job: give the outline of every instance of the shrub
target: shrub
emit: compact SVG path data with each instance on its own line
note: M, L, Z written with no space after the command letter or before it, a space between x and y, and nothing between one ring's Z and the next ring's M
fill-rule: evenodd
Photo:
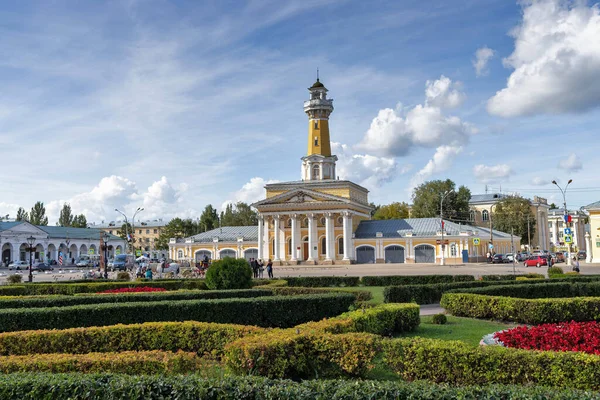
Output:
M206 276L206 284L209 289L217 289L221 290L232 289L249 289L252 285L252 271L248 263L245 259L237 259L226 257L223 259L215 261L207 271Z
M563 275L571 276L575 276L580 275L580 273L576 271L571 271L567 272Z
M275 296L240 299L196 300L103 304L82 305L65 307L8 309L0 310L0 329L5 332L32 329L61 329L74 327L103 326L121 323L133 323L194 320L208 322L231 323L269 327L288 327L312 320L316 320L341 314L354 302L354 296L345 292L298 296Z
M18 284L22 282L22 275L14 274L7 277L7 282L10 284Z
M385 362L404 380L426 380L434 382L446 382L455 385L487 384L492 383L528 385L540 385L558 387L569 387L590 390L600 390L600 357L588 354L547 352L509 349L498 346L485 346L474 348L462 342L416 338L387 340L382 343Z
M146 293L161 292L165 292L167 289L155 287L157 288L142 286L138 286L140 287L111 289L96 293L99 294L106 294L129 293Z
M364 332L387 336L392 334L412 331L418 327L420 323L420 307L415 304L384 304L372 308L359 310L343 314L335 319L350 319L352 322L352 328L349 332Z
M203 356L208 355L219 358L222 354L225 345L239 338L265 332L264 328L240 325L188 321L184 322L156 322L140 324L118 325L99 327L77 328L61 330L43 330L0 333L0 356L52 353L60 353L83 354L93 352L149 351L156 350L176 352L180 350L187 352L193 352Z
M161 287L169 290L192 289L207 289L203 280L158 280L150 281L140 280L139 282L105 281L98 282L64 283L37 283L14 286L0 286L0 296L19 295L49 295L54 294L71 295L79 293L94 293L105 290L126 287L146 286L153 287Z
M368 291L364 290L359 290L357 287L357 290L342 290L335 288L322 288L300 287L277 287L263 286L263 288L270 290L276 295L291 295L306 294L323 293L340 292L353 294L355 297L357 302L361 302L368 301L372 299L372 293Z
M600 297L581 297L562 299L528 299L461 293L445 293L442 298L441 306L453 315L460 316L508 321L530 324L535 324L570 321L585 321L600 320Z
M117 280L130 281L131 279L130 273L123 271L117 273Z
M447 319L446 315L442 313L438 313L438 314L433 315L432 320L433 324L442 325L443 325L447 323Z
M401 275L397 276L365 276L361 279L361 283L366 286L389 286L404 285L429 284L459 282L470 282L475 280L473 275L410 275L404 276Z
M255 287L267 286L270 287L284 287L288 285L286 280L280 279L253 279L252 282L252 286Z
M337 277L331 276L329 277L289 277L285 279L287 282L288 286L295 287L329 287L340 286L351 287L358 286L360 281L360 277Z
M201 369L202 365L201 359L195 353L151 351L145 352L95 353L74 355L70 354L50 354L19 356L6 356L0 357L0 373L29 372L47 372L58 373L73 372L92 373L107 372L131 374L178 374L189 373Z
M547 273L548 271L548 275L563 274L564 272L562 268L558 267L549 267Z
M0 297L0 309L10 308L55 307L89 304L116 303L129 303L155 301L178 300L218 299L225 298L247 298L271 296L272 292L267 290L252 289L248 290L214 291L187 290L162 292L140 293L90 294L80 294L72 296L53 295L41 296L10 296Z
M467 293L524 298L559 298L589 296L600 296L600 282L583 283L573 282L554 282L549 281L533 285L522 282L512 285L503 285L478 288L456 289L448 292L451 293Z

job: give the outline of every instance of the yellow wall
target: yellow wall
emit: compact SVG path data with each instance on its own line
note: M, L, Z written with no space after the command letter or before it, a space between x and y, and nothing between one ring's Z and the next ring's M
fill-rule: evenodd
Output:
M308 151L307 155L319 154L327 157L331 156L329 129L328 120L320 119L322 120L314 119L309 119L308 140ZM315 143L315 138L317 138L317 143Z

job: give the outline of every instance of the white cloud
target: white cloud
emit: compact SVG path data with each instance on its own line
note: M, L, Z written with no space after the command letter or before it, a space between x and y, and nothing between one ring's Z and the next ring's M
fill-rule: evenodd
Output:
M503 61L506 66L514 69L508 80L506 88L499 91L488 101L487 108L491 114L507 117L538 114L553 114L569 112L579 112L600 106L600 10L597 4L590 7L583 1L544 0L534 1L522 1L524 6L522 23L510 33L515 39L515 51Z
M339 143L333 142L331 144L333 153L338 156L338 161L336 165L336 172L341 179L350 180L368 188L380 187L384 183L393 180L397 172L397 163L393 158L381 157L365 154L354 154L347 145Z
M435 153L425 166L412 177L409 190L410 192L415 187L419 185L435 174L437 174L448 170L452 165L456 157L462 152L463 148L460 146L449 146L445 145L437 148Z
M502 182L508 178L513 172L509 165L505 164L501 164L493 166L488 166L481 164L474 166L473 173L477 181L485 184Z
M4 202L0 202L0 217L6 217L6 215L9 215L9 218L12 219L16 217L17 211L18 210L20 206L16 204L13 204Z
M280 182L277 180L266 180L261 177L252 177L250 181L244 184L242 188L232 194L232 199L229 199L223 202L221 206L221 210L224 210L228 204L235 204L239 202L243 202L249 204L256 202L265 198L265 185Z
M569 172L576 172L582 169L583 167L582 163L578 156L574 153L572 153L566 158L559 161L558 167L563 170L565 170Z
M486 46L478 49L475 53L475 58L472 62L475 69L476 75L478 77L487 75L488 71L487 66L488 61L495 55L495 51L491 49Z
M427 80L425 92L426 98L426 104L430 106L442 108L455 108L461 106L466 97L465 93L460 91L461 84L458 82L453 82L448 78L443 75L441 75L440 79L433 81Z
M535 186L542 186L547 185L551 183L551 180L539 177L534 177L531 182L532 185Z

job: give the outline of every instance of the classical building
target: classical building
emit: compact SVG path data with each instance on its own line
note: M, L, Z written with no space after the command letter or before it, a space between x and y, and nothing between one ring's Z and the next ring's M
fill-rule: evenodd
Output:
M168 221L163 221L163 219L155 219L153 220L139 220L132 224L133 232L129 232L132 236L134 250L140 250L145 254L151 258L155 258L159 259L167 257L168 251L156 247L160 235L164 227L167 225ZM99 229L114 235L120 235L120 231L125 222L122 220L115 220L117 221L103 222L98 224L94 223L87 225L91 228Z
M24 221L0 222L0 241L2 252L2 262L21 261L29 260L27 238L35 237L35 245L34 261L58 260L59 251L68 259L63 262L68 265L73 258L76 262L82 255L98 255L100 247L100 235L102 231L97 229L50 226L37 226ZM109 256L122 253L125 248L125 241L119 237L110 234L108 244L113 247L109 252Z
M520 238L496 231L491 232L485 227L476 227L444 221L444 232L439 218L433 218L375 221L371 220L367 189L351 181L338 179L336 173L336 156L331 153L329 125L329 118L334 108L332 99L328 98L325 86L318 79L309 89L309 100L304 102L304 111L308 117L308 145L306 155L301 158L301 180L266 185L266 198L251 205L258 211L258 227L224 227L183 239L171 239L169 247L171 259L195 261L206 256L213 260L224 257L271 259L275 265L375 263L459 263L484 260L488 247L488 238L492 238L497 252L509 252L520 247Z
M564 219L564 209L550 209L548 212L548 224L551 246L552 250L557 251L567 251L568 247L564 240L564 229L567 228ZM581 250L586 250L585 231L586 221L588 217L579 210L569 210L567 214L571 216L571 226L569 227L572 233L572 238L571 251L574 252Z
M587 242L587 246L586 251L587 255L586 262L600 263L600 201L598 201L585 206L584 209L589 213L589 233L586 233L585 237Z

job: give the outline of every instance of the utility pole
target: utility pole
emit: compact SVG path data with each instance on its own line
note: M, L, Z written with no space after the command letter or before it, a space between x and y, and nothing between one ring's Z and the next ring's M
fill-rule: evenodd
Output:
M564 214L564 218L565 226L570 229L570 225L568 221L568 213L566 199L566 193L568 186L572 183L572 179L570 179L567 184L566 184L564 189L562 189L554 179L552 183L558 187L561 192L563 196ZM571 242L567 243L567 265L570 266L571 264Z
M513 275L516 275L515 268L515 264L516 256L514 244L514 228L515 227L511 228L511 251L513 255L513 261L512 259L513 269Z
M530 224L530 213L528 213L527 216L527 220L528 238L528 255L532 254L531 253L531 241Z
M490 250L490 254L492 254L492 259L493 257L494 250L493 241L493 230L492 213L492 209L498 204L493 204L490 206L489 219L490 241L490 245L492 246L488 246Z
M446 197L453 191L449 190L448 191L444 193L441 197L440 204L440 208L441 230L441 264L439 265L445 265L445 249L444 234L444 230L443 209L443 202Z

